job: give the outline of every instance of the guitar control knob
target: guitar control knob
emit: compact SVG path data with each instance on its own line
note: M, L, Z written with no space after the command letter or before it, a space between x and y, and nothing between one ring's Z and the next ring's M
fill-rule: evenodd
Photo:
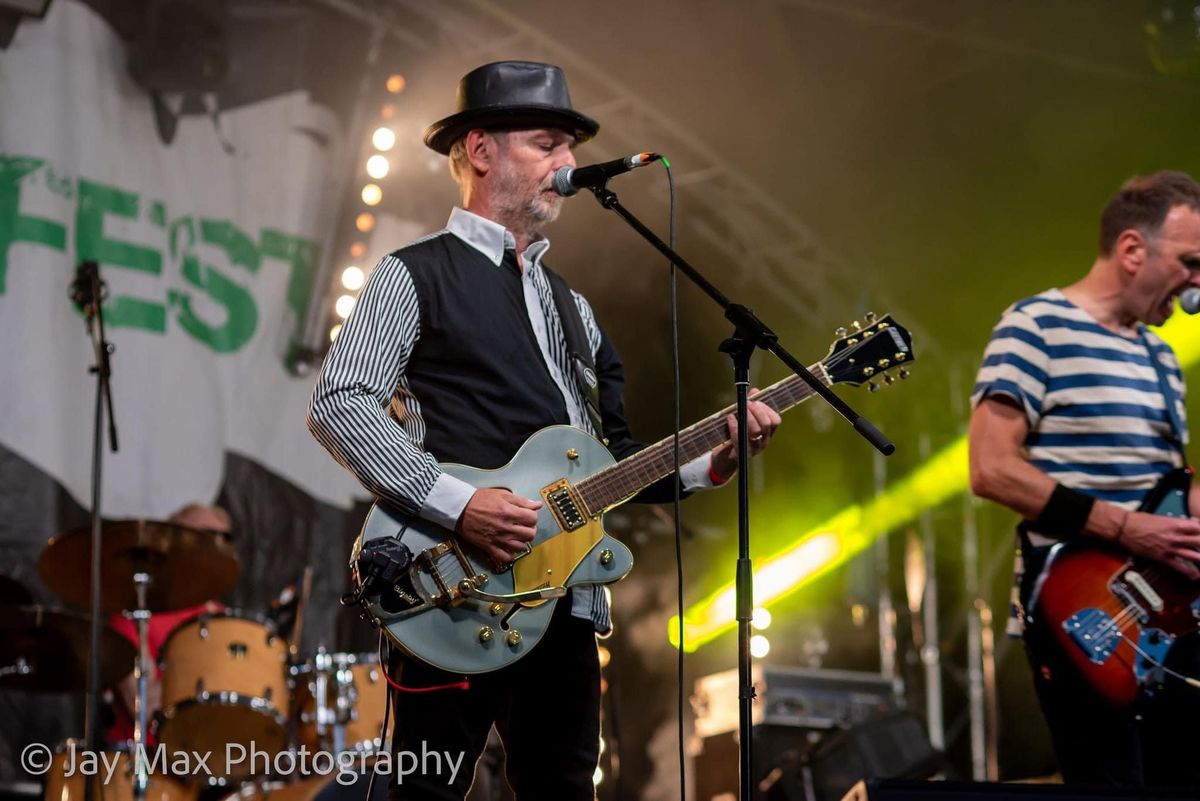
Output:
M568 459L573 461L578 460L579 456L579 452L573 448L571 448L566 451L566 455Z
M492 616L497 616L501 615L504 609L503 604L497 602L490 605L489 611Z
M479 629L478 635L479 643L484 644L489 643L494 637L494 630L489 626L484 626Z
M520 645L523 639L522 635L519 631L514 629L509 631L506 638L507 644L510 646L515 647Z
M607 566L612 563L614 556L612 549L603 549L599 555L600 565Z

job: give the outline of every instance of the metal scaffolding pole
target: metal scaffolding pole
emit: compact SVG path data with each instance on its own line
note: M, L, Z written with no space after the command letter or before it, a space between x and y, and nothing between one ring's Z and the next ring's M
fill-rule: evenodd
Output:
M938 614L938 586L936 566L936 543L932 509L927 509L920 515L919 526L923 546L926 577L922 602L924 641L921 646L920 655L924 670L926 697L926 714L931 744L940 751L945 749L945 727L943 703L939 623ZM922 460L928 460L932 452L930 436L926 433L920 436L919 449Z
M881 675L894 681L897 679L896 666L897 641L896 636L896 614L890 584L889 546L888 536L882 536L875 543L875 569L878 586L878 627L880 650ZM874 457L874 478L875 492L877 496L883 493L886 487L886 461L882 454L875 452Z
M964 493L962 506L963 522L963 555L965 579L965 594L971 605L967 613L967 662L968 700L972 769L972 779L983 782L987 777L986 746L986 716L984 702L982 655L982 626L975 607L979 599L978 544L978 527L977 502L970 493Z

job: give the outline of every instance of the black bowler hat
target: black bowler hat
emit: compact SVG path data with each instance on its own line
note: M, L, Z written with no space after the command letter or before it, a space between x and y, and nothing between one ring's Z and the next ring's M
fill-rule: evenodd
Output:
M520 128L543 127L562 129L574 134L578 143L592 138L600 128L597 122L573 109L571 103L564 74L559 67L542 63L518 61L506 61L488 64L474 69L461 79L457 93L457 112L429 126L423 135L426 146L444 155L448 154L452 143L474 128Z

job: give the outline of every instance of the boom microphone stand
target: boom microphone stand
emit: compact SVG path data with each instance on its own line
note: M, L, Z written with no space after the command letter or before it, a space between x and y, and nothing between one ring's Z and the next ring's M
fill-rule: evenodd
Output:
M107 287L100 279L98 263L86 260L79 265L70 288L70 298L84 314L95 355L95 364L88 369L97 379L95 402L92 458L91 553L90 575L91 595L90 646L85 724L85 743L93 755L100 752L99 714L101 626L101 557L102 535L100 507L102 470L102 436L107 409L108 435L111 450L115 453L118 449L117 432L113 415L110 383L111 371L109 357L114 348L106 340L102 309ZM96 783L88 780L85 784L85 801L93 801Z
M874 447L885 456L895 451L895 445L868 420L858 414L834 394L778 342L778 337L744 305L734 303L626 209L605 183L590 189L603 207L613 211L677 267L697 286L724 310L725 316L734 326L734 333L720 345L720 350L730 356L734 365L734 378L737 398L738 448L740 467L738 474L738 555L735 580L736 614L738 626L739 726L740 753L739 758L739 801L750 801L752 794L752 743L751 716L755 689L752 681L750 645L753 600L751 560L749 554L749 491L747 454L750 450L747 420L750 358L758 347L774 354L844 418Z

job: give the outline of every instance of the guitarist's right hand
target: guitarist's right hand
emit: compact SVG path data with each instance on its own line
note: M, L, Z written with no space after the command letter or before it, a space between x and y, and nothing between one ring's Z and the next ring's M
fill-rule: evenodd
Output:
M1162 563L1193 580L1200 578L1200 520L1193 518L1182 518L1139 512L1130 512L1123 529L1114 542L1131 552Z
M537 512L542 506L541 502L525 498L501 488L479 488L474 493L457 522L456 532L462 540L473 546L493 560L498 567L506 565L527 551L536 533Z

